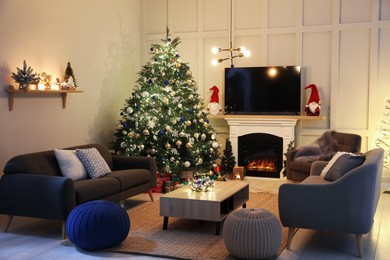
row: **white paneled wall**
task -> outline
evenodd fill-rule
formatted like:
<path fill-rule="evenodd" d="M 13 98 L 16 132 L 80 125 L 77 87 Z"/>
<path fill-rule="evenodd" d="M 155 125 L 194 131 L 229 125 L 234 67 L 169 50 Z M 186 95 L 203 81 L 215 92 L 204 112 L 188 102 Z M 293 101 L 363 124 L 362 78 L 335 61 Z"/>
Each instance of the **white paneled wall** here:
<path fill-rule="evenodd" d="M 371 148 L 383 109 L 384 96 L 390 97 L 390 0 L 232 0 L 232 20 L 230 20 L 230 0 L 144 0 L 142 10 L 143 24 L 142 35 L 145 52 L 143 63 L 150 59 L 147 54 L 150 43 L 157 43 L 165 34 L 166 25 L 170 28 L 173 37 L 180 36 L 182 40 L 179 50 L 183 60 L 190 63 L 195 79 L 198 83 L 199 91 L 207 104 L 211 94 L 210 87 L 217 85 L 220 89 L 220 99 L 223 104 L 224 68 L 230 66 L 229 62 L 225 62 L 215 67 L 210 64 L 211 58 L 226 57 L 222 54 L 212 55 L 210 49 L 214 46 L 229 48 L 230 24 L 232 25 L 232 39 L 234 47 L 245 46 L 251 50 L 252 56 L 248 58 L 235 59 L 235 67 L 278 65 L 303 65 L 302 79 L 302 110 L 310 94 L 303 89 L 307 85 L 313 83 L 318 87 L 322 104 L 322 115 L 326 115 L 326 120 L 319 122 L 302 122 L 297 132 L 301 135 L 300 144 L 310 143 L 327 129 L 356 133 L 363 136 L 363 150 Z M 226 135 L 226 123 L 221 120 L 213 120 L 215 128 Z"/>

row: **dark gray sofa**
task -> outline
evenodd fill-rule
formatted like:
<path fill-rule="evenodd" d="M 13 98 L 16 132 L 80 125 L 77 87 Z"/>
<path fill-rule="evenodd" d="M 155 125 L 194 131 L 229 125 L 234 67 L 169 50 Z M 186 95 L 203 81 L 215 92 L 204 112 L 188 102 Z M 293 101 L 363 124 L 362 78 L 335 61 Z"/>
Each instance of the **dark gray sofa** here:
<path fill-rule="evenodd" d="M 320 176 L 321 172 L 328 162 L 321 161 L 317 161 L 313 163 L 310 176 L 300 183 L 287 183 L 280 186 L 279 191 L 279 214 L 282 225 L 289 228 L 287 248 L 290 248 L 292 239 L 295 233 L 295 228 L 311 229 L 325 231 L 355 234 L 359 256 L 363 258 L 362 236 L 371 230 L 381 191 L 381 183 L 383 167 L 384 151 L 382 148 L 375 148 L 365 153 L 365 160 L 363 164 L 351 170 L 340 178 L 332 182 L 325 180 Z"/>
<path fill-rule="evenodd" d="M 9 221 L 5 229 L 7 231 L 14 215 L 57 220 L 65 222 L 71 210 L 78 205 L 93 200 L 107 200 L 117 202 L 143 192 L 148 192 L 152 202 L 154 198 L 150 189 L 156 186 L 157 168 L 154 158 L 146 157 L 129 157 L 112 155 L 107 147 L 99 144 L 89 144 L 80 146 L 65 148 L 69 150 L 90 148 L 95 147 L 106 161 L 112 172 L 105 176 L 97 179 L 86 179 L 74 181 L 68 177 L 63 177 L 53 150 L 20 155 L 9 160 L 4 167 L 4 174 L 0 180 L 0 214 L 5 214 L 9 216 Z M 63 236 L 65 236 L 65 225 L 63 225 Z"/>

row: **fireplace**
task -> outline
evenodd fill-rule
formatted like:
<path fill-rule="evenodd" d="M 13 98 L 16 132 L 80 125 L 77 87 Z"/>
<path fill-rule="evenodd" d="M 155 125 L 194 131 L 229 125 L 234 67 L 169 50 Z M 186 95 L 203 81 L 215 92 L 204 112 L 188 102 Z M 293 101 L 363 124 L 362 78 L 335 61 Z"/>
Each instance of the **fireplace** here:
<path fill-rule="evenodd" d="M 246 171 L 246 176 L 276 178 L 280 178 L 280 173 L 282 169 L 283 153 L 283 138 L 271 134 L 259 133 L 254 133 L 243 135 L 238 137 L 238 166 L 243 166 Z"/>
<path fill-rule="evenodd" d="M 280 175 L 281 168 L 283 163 L 283 154 L 287 152 L 288 143 L 295 139 L 295 128 L 297 121 L 302 117 L 296 116 L 252 116 L 228 115 L 224 117 L 229 126 L 229 136 L 232 146 L 233 154 L 238 162 L 238 141 L 239 137 L 259 133 L 268 134 L 266 139 L 273 139 L 273 137 L 282 138 L 282 149 L 275 151 L 276 155 L 276 164 L 279 168 L 275 171 Z M 262 152 L 265 154 L 270 154 L 274 153 L 267 150 Z M 261 143 L 256 145 L 259 145 L 262 150 Z M 251 176 L 250 176 L 247 178 L 256 178 Z M 318 117 L 309 117 L 313 119 Z"/>

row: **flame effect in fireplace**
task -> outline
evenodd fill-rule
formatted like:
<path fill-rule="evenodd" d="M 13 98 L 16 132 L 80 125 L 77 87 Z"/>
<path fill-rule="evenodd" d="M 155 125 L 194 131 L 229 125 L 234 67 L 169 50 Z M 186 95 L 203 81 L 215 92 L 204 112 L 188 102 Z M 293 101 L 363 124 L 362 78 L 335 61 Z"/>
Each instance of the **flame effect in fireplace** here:
<path fill-rule="evenodd" d="M 255 160 L 251 162 L 246 166 L 246 170 L 256 171 L 267 172 L 275 172 L 276 170 L 275 164 L 273 160 L 268 160 L 265 159 L 261 160 Z"/>

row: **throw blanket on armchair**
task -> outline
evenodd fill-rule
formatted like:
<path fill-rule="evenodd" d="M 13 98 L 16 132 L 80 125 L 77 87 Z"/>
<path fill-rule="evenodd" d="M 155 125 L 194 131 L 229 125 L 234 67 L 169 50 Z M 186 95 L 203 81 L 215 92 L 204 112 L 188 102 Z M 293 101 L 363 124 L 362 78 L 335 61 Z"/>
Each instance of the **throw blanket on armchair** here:
<path fill-rule="evenodd" d="M 331 136 L 334 130 L 330 130 L 325 132 L 314 142 L 310 144 L 299 147 L 295 155 L 295 160 L 320 160 L 318 159 L 325 160 L 330 160 L 335 153 L 337 152 L 338 148 L 338 142 Z"/>

